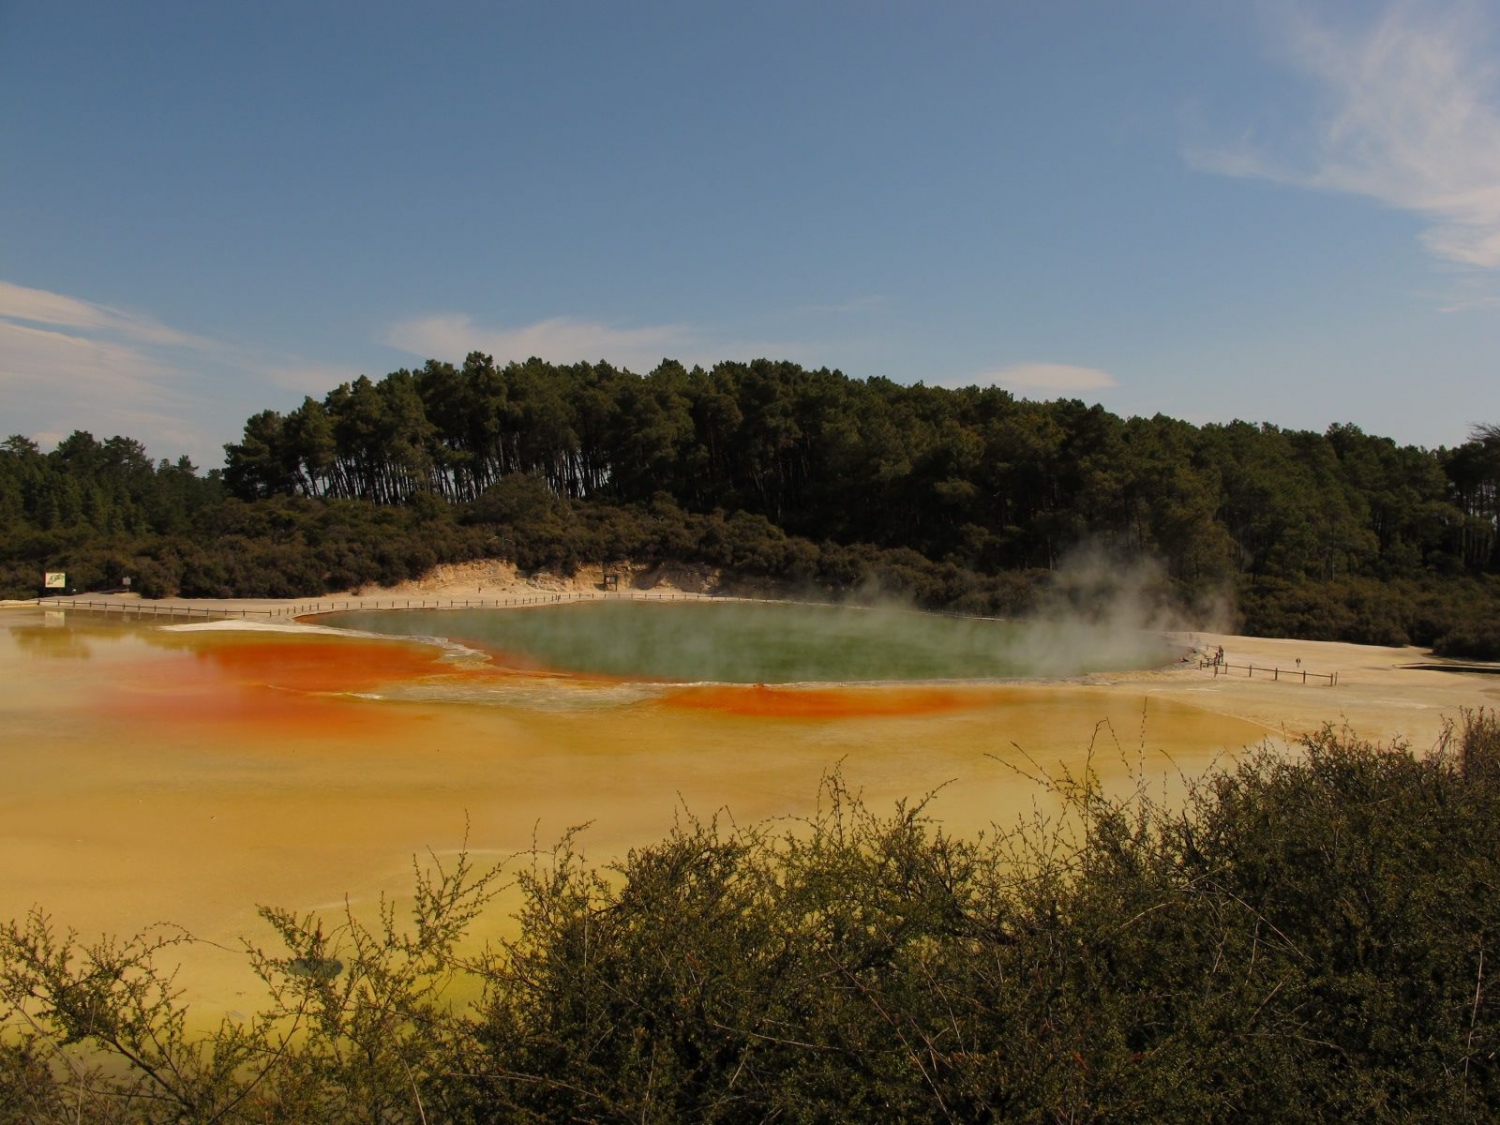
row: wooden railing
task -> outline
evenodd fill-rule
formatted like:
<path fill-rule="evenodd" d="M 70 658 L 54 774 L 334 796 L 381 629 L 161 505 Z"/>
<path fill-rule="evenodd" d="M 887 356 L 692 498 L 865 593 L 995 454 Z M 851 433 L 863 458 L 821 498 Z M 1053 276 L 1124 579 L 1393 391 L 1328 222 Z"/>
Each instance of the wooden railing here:
<path fill-rule="evenodd" d="M 378 597 L 323 600 L 266 607 L 211 606 L 152 600 L 104 601 L 82 598 L 38 598 L 35 603 L 42 607 L 139 617 L 196 617 L 204 619 L 261 619 L 292 618 L 340 611 L 410 609 L 505 608 L 582 601 L 615 600 L 677 601 L 712 600 L 714 595 L 685 592 L 603 591 L 597 592 L 565 592 L 497 598 L 400 598 Z"/>
<path fill-rule="evenodd" d="M 1311 672 L 1298 667 L 1293 669 L 1248 665 L 1238 666 L 1204 658 L 1199 665 L 1200 669 L 1212 669 L 1216 677 L 1221 675 L 1230 676 L 1242 673 L 1248 678 L 1258 677 L 1280 682 L 1320 683 L 1324 686 L 1337 686 L 1339 673 L 1321 673 Z"/>
<path fill-rule="evenodd" d="M 283 617 L 318 612 L 317 607 L 293 606 L 269 608 L 229 607 L 208 607 L 146 600 L 126 602 L 102 601 L 74 598 L 37 599 L 37 604 L 43 608 L 72 610 L 140 617 L 198 617 L 206 619 L 235 619 Z"/>

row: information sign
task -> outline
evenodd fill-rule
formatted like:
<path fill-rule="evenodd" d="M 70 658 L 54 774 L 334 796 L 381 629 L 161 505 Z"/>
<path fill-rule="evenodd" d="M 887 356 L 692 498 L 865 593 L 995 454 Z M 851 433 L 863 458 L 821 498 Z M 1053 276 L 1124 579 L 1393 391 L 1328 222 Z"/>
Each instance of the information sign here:
<path fill-rule="evenodd" d="M 44 588 L 49 589 L 66 589 L 66 576 L 65 572 L 45 572 L 44 577 Z"/>

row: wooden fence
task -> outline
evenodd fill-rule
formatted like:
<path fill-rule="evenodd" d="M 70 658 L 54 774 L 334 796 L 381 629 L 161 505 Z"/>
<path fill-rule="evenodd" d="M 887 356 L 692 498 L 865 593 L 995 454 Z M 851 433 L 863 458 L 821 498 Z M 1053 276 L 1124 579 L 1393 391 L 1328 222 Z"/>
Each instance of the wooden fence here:
<path fill-rule="evenodd" d="M 101 601 L 77 598 L 38 598 L 35 603 L 42 607 L 121 615 L 125 617 L 181 617 L 224 620 L 294 618 L 309 615 L 344 611 L 406 609 L 503 608 L 583 601 L 612 600 L 681 601 L 713 600 L 713 595 L 679 592 L 629 591 L 605 593 L 570 592 L 501 598 L 375 598 L 333 599 L 268 607 L 208 606 L 146 600 L 134 601 Z"/>
<path fill-rule="evenodd" d="M 1216 678 L 1221 675 L 1230 676 L 1242 673 L 1248 678 L 1254 678 L 1258 675 L 1263 679 L 1268 678 L 1278 682 L 1289 682 L 1306 684 L 1310 682 L 1330 687 L 1338 685 L 1338 673 L 1315 673 L 1300 668 L 1290 669 L 1249 665 L 1237 666 L 1212 660 L 1205 659 L 1200 661 L 1200 669 L 1212 669 Z"/>

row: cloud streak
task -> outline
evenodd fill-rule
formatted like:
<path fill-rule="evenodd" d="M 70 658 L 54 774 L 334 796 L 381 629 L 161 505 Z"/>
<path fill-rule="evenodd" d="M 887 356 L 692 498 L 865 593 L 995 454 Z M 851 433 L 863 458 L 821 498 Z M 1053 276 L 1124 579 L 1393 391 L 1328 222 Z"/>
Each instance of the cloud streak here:
<path fill-rule="evenodd" d="M 0 319 L 0 386 L 27 393 L 67 395 L 81 385 L 87 394 L 159 402 L 169 396 L 152 377 L 153 365 L 143 353 L 128 344 L 40 328 Z"/>
<path fill-rule="evenodd" d="M 361 374 L 370 374 L 357 367 L 340 364 L 290 363 L 271 364 L 265 368 L 265 374 L 270 383 L 277 387 L 320 398 L 334 388 L 344 383 L 353 383 Z"/>
<path fill-rule="evenodd" d="M 216 347 L 211 341 L 175 330 L 150 318 L 53 292 L 25 287 L 0 279 L 0 320 L 43 325 L 91 334 L 100 334 L 147 345 L 212 349 Z"/>
<path fill-rule="evenodd" d="M 958 378 L 944 381 L 938 385 L 950 387 L 985 386 L 997 386 L 1014 391 L 1048 393 L 1058 395 L 1107 389 L 1118 385 L 1113 377 L 1101 369 L 1053 363 L 1022 363 L 993 371 L 977 377 Z"/>
<path fill-rule="evenodd" d="M 511 329 L 478 325 L 467 314 L 442 314 L 402 321 L 391 327 L 384 342 L 402 351 L 419 356 L 457 358 L 476 350 L 488 354 L 501 363 L 538 357 L 555 363 L 596 362 L 602 360 L 640 372 L 651 370 L 666 356 L 679 356 L 684 350 L 696 350 L 691 332 L 681 324 L 623 328 L 592 321 L 558 317 Z"/>
<path fill-rule="evenodd" d="M 174 372 L 147 350 L 117 339 L 99 339 L 73 332 L 38 327 L 0 318 L 0 396 L 6 404 L 6 432 L 23 431 L 44 444 L 73 429 L 88 429 L 100 435 L 119 433 L 137 438 L 176 455 L 186 451 L 203 460 L 214 447 L 188 418 L 191 404 L 173 383 Z"/>
<path fill-rule="evenodd" d="M 238 429 L 242 415 L 226 412 L 228 401 L 259 384 L 301 388 L 330 369 L 311 370 L 290 360 L 279 364 L 239 348 L 174 328 L 149 316 L 63 294 L 0 280 L 0 401 L 5 402 L 4 432 L 22 432 L 44 443 L 79 428 L 101 435 L 123 434 L 145 442 L 150 449 L 176 457 L 185 452 L 207 466 L 220 462 L 222 442 Z"/>
<path fill-rule="evenodd" d="M 1420 215 L 1431 224 L 1421 237 L 1429 252 L 1445 261 L 1486 270 L 1500 268 L 1500 93 L 1493 50 L 1494 31 L 1477 5 L 1462 4 L 1439 9 L 1430 3 L 1396 2 L 1374 24 L 1357 31 L 1330 28 L 1299 11 L 1282 28 L 1287 58 L 1321 87 L 1326 103 L 1314 121 L 1308 151 L 1299 154 L 1279 153 L 1251 143 L 1188 151 L 1188 162 L 1203 170 L 1234 176 L 1260 178 L 1306 188 L 1359 195 Z"/>
<path fill-rule="evenodd" d="M 182 416 L 185 401 L 173 384 L 177 371 L 165 354 L 182 349 L 203 350 L 209 343 L 145 317 L 64 295 L 0 281 L 0 386 L 7 404 L 7 422 L 43 434 L 84 426 L 122 431 L 135 427 L 131 436 L 181 438 L 192 429 Z"/>
<path fill-rule="evenodd" d="M 463 313 L 445 313 L 398 321 L 382 336 L 382 343 L 413 356 L 456 361 L 474 350 L 487 354 L 500 363 L 521 362 L 533 357 L 561 364 L 604 361 L 642 375 L 654 369 L 666 358 L 707 367 L 725 360 L 786 359 L 813 366 L 828 362 L 829 345 L 803 340 L 738 339 L 717 333 L 706 327 L 681 323 L 628 327 L 582 318 L 552 317 L 527 325 L 508 327 L 481 324 Z"/>

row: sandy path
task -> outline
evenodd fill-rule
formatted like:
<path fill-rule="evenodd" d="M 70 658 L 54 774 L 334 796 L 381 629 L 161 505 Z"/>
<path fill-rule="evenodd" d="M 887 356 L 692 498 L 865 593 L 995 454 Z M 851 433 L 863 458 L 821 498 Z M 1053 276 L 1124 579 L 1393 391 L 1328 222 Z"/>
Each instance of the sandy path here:
<path fill-rule="evenodd" d="M 1436 744 L 1447 722 L 1457 719 L 1464 709 L 1500 706 L 1500 675 L 1410 667 L 1417 664 L 1460 666 L 1434 657 L 1426 650 L 1410 646 L 1388 647 L 1202 633 L 1179 635 L 1184 642 L 1210 653 L 1222 645 L 1229 673 L 1217 675 L 1194 662 L 1162 670 L 1126 673 L 1097 680 L 1250 721 L 1277 735 L 1293 738 L 1331 722 L 1372 740 L 1402 739 L 1421 750 Z M 1321 678 L 1336 673 L 1336 687 Z M 1305 686 L 1300 675 L 1305 670 L 1309 674 Z"/>

